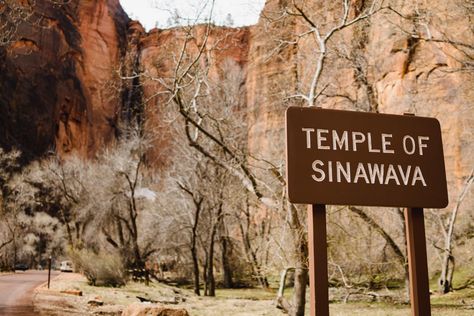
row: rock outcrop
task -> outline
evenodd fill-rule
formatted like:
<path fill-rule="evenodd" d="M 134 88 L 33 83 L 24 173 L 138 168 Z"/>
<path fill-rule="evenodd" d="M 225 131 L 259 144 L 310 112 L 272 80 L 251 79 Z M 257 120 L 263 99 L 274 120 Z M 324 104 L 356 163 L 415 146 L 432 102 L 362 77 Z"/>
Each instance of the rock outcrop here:
<path fill-rule="evenodd" d="M 11 20 L 14 34 L 0 48 L 0 121 L 1 145 L 5 147 L 18 147 L 28 158 L 36 157 L 50 150 L 63 154 L 75 151 L 85 155 L 90 155 L 105 143 L 111 140 L 116 132 L 116 117 L 120 110 L 119 91 L 114 89 L 118 77 L 116 73 L 125 54 L 127 26 L 129 19 L 122 9 L 118 0 L 72 1 L 60 7 L 52 1 L 40 0 L 30 7 L 22 2 L 13 2 L 6 7 L 4 3 L 0 9 L 2 21 L 8 21 L 17 12 L 21 12 L 23 18 Z"/>
<path fill-rule="evenodd" d="M 170 74 L 184 35 L 193 37 L 188 49 L 195 50 L 202 39 L 205 27 L 198 26 L 191 30 L 179 28 L 146 32 L 138 22 L 130 21 L 116 0 L 72 1 L 60 8 L 47 0 L 38 0 L 31 16 L 18 25 L 15 38 L 0 47 L 0 145 L 8 147 L 16 146 L 32 158 L 53 150 L 63 155 L 74 151 L 90 157 L 120 134 L 119 122 L 144 124 L 158 131 L 159 137 L 154 156 L 158 156 L 167 146 L 170 137 L 161 113 L 165 100 L 158 92 L 163 86 L 152 80 L 146 80 L 137 74 L 146 73 L 148 77 L 163 77 Z M 391 0 L 390 7 L 339 32 L 328 42 L 327 55 L 318 87 L 319 96 L 317 103 L 323 107 L 399 114 L 411 112 L 417 115 L 438 117 L 442 124 L 451 207 L 455 203 L 465 180 L 473 167 L 473 150 L 472 139 L 474 124 L 473 106 L 474 94 L 472 55 L 474 41 L 472 5 L 463 0 L 409 3 L 401 0 Z M 302 99 L 294 96 L 308 93 L 320 50 L 306 20 L 295 16 L 283 18 L 282 12 L 288 1 L 267 0 L 260 22 L 255 26 L 243 28 L 214 28 L 207 46 L 216 48 L 209 57 L 216 60 L 209 73 L 217 73 L 224 60 L 231 59 L 245 71 L 245 97 L 249 115 L 249 151 L 257 156 L 272 160 L 277 165 L 283 166 L 284 112 L 289 104 L 302 104 Z M 340 22 L 342 6 L 335 2 L 322 5 L 305 5 L 306 18 L 316 21 L 323 35 Z M 355 9 L 350 11 L 349 20 L 365 9 L 366 1 L 350 1 Z M 0 6 L 2 20 L 8 13 L 4 4 Z M 468 208 L 474 204 L 474 198 L 469 196 L 465 202 Z"/>
<path fill-rule="evenodd" d="M 325 108 L 371 111 L 394 114 L 413 113 L 417 115 L 435 117 L 440 121 L 442 127 L 446 168 L 450 200 L 449 210 L 454 207 L 466 180 L 474 166 L 474 147 L 471 141 L 474 130 L 474 86 L 472 60 L 474 44 L 474 31 L 472 27 L 474 12 L 465 1 L 441 2 L 435 6 L 432 2 L 411 3 L 395 0 L 390 2 L 390 8 L 379 11 L 368 20 L 363 20 L 335 34 L 327 46 L 327 56 L 318 87 L 320 94 L 316 104 Z M 292 97 L 299 94 L 309 95 L 309 86 L 316 68 L 316 61 L 321 51 L 308 21 L 300 17 L 280 18 L 288 1 L 268 0 L 258 25 L 252 27 L 250 42 L 247 84 L 247 102 L 251 115 L 249 146 L 252 153 L 273 160 L 275 165 L 283 165 L 284 156 L 274 154 L 284 152 L 284 110 L 288 105 L 305 103 L 301 98 Z M 309 19 L 319 26 L 322 36 L 342 22 L 342 6 L 336 2 L 325 5 L 307 3 L 303 8 Z M 349 20 L 366 8 L 368 1 L 350 1 L 355 9 L 350 12 Z M 474 204 L 473 194 L 466 197 L 463 208 L 469 210 Z M 467 220 L 463 225 L 469 225 Z"/>
<path fill-rule="evenodd" d="M 167 85 L 171 85 L 170 78 L 174 77 L 175 66 L 187 38 L 193 38 L 186 44 L 186 60 L 182 61 L 186 66 L 192 62 L 189 58 L 197 55 L 199 50 L 203 46 L 207 26 L 199 25 L 191 29 L 185 28 L 177 28 L 165 30 L 152 29 L 148 34 L 143 33 L 140 37 L 137 61 L 139 59 L 137 72 L 144 74 L 136 85 L 140 91 L 141 101 L 137 104 L 143 108 L 139 110 L 146 118 L 145 123 L 145 130 L 152 130 L 156 136 L 154 148 L 151 155 L 155 163 L 159 165 L 163 163 L 165 154 L 174 131 L 169 128 L 169 118 L 165 118 L 164 109 L 169 106 L 169 94 L 164 93 Z M 230 28 L 220 27 L 210 29 L 209 34 L 204 46 L 205 55 L 200 60 L 203 69 L 209 67 L 208 76 L 215 79 L 219 76 L 226 62 L 231 61 L 237 65 L 245 72 L 247 61 L 249 42 L 249 28 Z M 137 102 L 130 102 L 136 106 Z M 160 78 L 165 78 L 161 81 L 157 79 Z"/>

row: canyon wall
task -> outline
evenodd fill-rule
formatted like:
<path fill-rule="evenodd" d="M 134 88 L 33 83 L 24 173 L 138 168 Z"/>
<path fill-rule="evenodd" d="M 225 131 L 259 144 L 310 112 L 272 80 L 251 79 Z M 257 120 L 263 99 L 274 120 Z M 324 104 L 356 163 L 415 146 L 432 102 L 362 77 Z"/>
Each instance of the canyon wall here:
<path fill-rule="evenodd" d="M 437 118 L 441 123 L 450 201 L 448 211 L 454 208 L 467 179 L 474 167 L 474 148 L 472 141 L 474 130 L 474 90 L 473 67 L 474 30 L 473 25 L 474 9 L 468 1 L 459 0 L 435 3 L 426 1 L 411 2 L 395 0 L 386 3 L 384 7 L 368 19 L 363 19 L 352 26 L 336 32 L 326 46 L 327 55 L 317 90 L 320 94 L 316 104 L 325 108 L 342 109 L 397 114 L 409 113 Z M 295 96 L 300 94 L 307 95 L 317 66 L 316 61 L 321 51 L 311 24 L 317 25 L 322 37 L 335 27 L 340 26 L 343 16 L 343 9 L 339 2 L 322 3 L 309 1 L 299 1 L 305 17 L 297 16 L 299 12 L 285 0 L 268 0 L 258 24 L 251 29 L 247 83 L 247 97 L 251 118 L 249 145 L 253 154 L 270 159 L 277 165 L 284 165 L 284 111 L 288 105 L 304 105 L 305 101 Z M 468 193 L 462 207 L 464 220 L 461 225 L 472 227 L 474 197 Z M 354 8 L 349 12 L 348 21 L 367 10 L 371 1 L 350 1 Z"/>
<path fill-rule="evenodd" d="M 52 150 L 61 154 L 77 152 L 83 155 L 91 155 L 106 143 L 113 139 L 116 132 L 116 119 L 121 105 L 119 101 L 120 91 L 114 88 L 118 77 L 116 73 L 125 54 L 126 36 L 129 19 L 122 9 L 118 0 L 73 1 L 61 7 L 49 0 L 38 0 L 32 8 L 20 1 L 0 7 L 1 19 L 9 26 L 1 28 L 2 32 L 13 31 L 14 35 L 0 46 L 0 121 L 1 145 L 5 147 L 15 147 L 21 150 L 27 158 L 34 158 Z M 15 15 L 19 12 L 20 19 Z"/>
<path fill-rule="evenodd" d="M 174 137 L 175 132 L 169 123 L 177 119 L 177 109 L 170 100 L 170 93 L 166 90 L 173 86 L 173 79 L 180 75 L 175 74 L 175 67 L 180 59 L 182 67 L 181 71 L 193 62 L 193 58 L 199 54 L 199 50 L 204 47 L 203 57 L 199 59 L 200 69 L 206 71 L 209 82 L 219 80 L 228 62 L 231 62 L 245 73 L 247 64 L 249 28 L 231 28 L 219 27 L 210 29 L 208 36 L 204 35 L 208 32 L 206 25 L 201 25 L 190 28 L 176 28 L 164 30 L 155 29 L 146 34 L 141 28 L 138 44 L 139 49 L 136 57 L 138 68 L 135 72 L 141 74 L 136 86 L 140 91 L 140 106 L 145 118 L 144 123 L 145 129 L 154 135 L 154 147 L 149 158 L 154 165 L 161 165 L 166 162 L 171 141 Z M 140 28 L 136 24 L 133 28 Z M 202 93 L 205 94 L 204 87 Z"/>
<path fill-rule="evenodd" d="M 202 25 L 192 29 L 178 28 L 146 32 L 138 22 L 130 21 L 116 0 L 73 1 L 61 8 L 46 0 L 37 1 L 33 15 L 19 24 L 14 40 L 0 46 L 0 142 L 2 146 L 19 148 L 29 156 L 36 157 L 53 150 L 62 155 L 74 152 L 90 156 L 114 140 L 120 132 L 120 124 L 143 123 L 161 135 L 152 155 L 158 157 L 164 153 L 170 133 L 161 114 L 167 100 L 159 93 L 163 86 L 153 79 L 170 76 L 185 36 L 191 36 L 189 51 L 198 48 L 205 29 Z M 450 197 L 449 210 L 453 207 L 473 166 L 473 148 L 472 139 L 474 123 L 472 49 L 474 45 L 472 4 L 464 0 L 430 2 L 393 0 L 389 7 L 335 34 L 327 44 L 327 55 L 318 87 L 318 105 L 327 108 L 347 109 L 399 114 L 406 112 L 439 118 L 442 126 Z M 210 72 L 216 74 L 225 60 L 231 59 L 245 71 L 245 96 L 248 115 L 250 152 L 284 168 L 284 111 L 290 105 L 305 105 L 299 94 L 307 95 L 316 67 L 315 62 L 321 51 L 308 21 L 315 21 L 323 35 L 339 23 L 342 17 L 342 8 L 338 2 L 322 4 L 308 2 L 302 7 L 308 20 L 291 14 L 296 12 L 283 0 L 268 0 L 257 25 L 243 28 L 214 28 L 207 45 L 206 60 L 214 60 Z M 348 18 L 352 19 L 365 10 L 368 1 L 354 0 Z M 469 194 L 463 206 L 469 209 L 474 205 L 474 198 Z M 0 5 L 0 13 L 5 20 L 6 9 Z"/>

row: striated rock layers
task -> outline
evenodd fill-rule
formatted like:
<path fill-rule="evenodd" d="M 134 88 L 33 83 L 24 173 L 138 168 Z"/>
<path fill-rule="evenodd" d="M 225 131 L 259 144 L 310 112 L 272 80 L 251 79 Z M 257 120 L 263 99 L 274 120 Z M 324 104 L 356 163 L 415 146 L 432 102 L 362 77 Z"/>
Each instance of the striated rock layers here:
<path fill-rule="evenodd" d="M 152 80 L 144 81 L 140 74 L 157 77 L 170 75 L 184 36 L 193 35 L 189 50 L 198 47 L 204 33 L 203 26 L 195 27 L 190 34 L 183 29 L 156 30 L 146 33 L 139 23 L 129 20 L 116 0 L 72 1 L 61 8 L 47 0 L 37 0 L 32 16 L 20 23 L 12 40 L 0 47 L 0 142 L 2 146 L 16 146 L 33 158 L 52 149 L 61 154 L 77 152 L 89 157 L 120 134 L 119 122 L 144 122 L 151 128 L 157 128 L 162 135 L 156 148 L 156 156 L 166 147 L 168 130 L 163 125 L 162 111 L 163 97 L 158 94 L 161 84 Z M 472 24 L 473 12 L 472 4 L 465 0 L 429 2 L 423 1 L 411 2 L 391 0 L 390 7 L 335 34 L 327 43 L 324 69 L 319 80 L 317 103 L 323 107 L 400 114 L 406 112 L 437 117 L 442 124 L 449 186 L 452 207 L 473 165 L 473 147 L 472 140 L 474 121 L 473 109 L 474 91 L 472 62 L 474 39 Z M 316 61 L 321 52 L 308 20 L 314 21 L 323 35 L 341 22 L 342 8 L 338 1 L 320 5 L 308 1 L 302 8 L 307 18 L 283 14 L 291 1 L 268 0 L 259 23 L 255 26 L 243 28 L 215 28 L 210 37 L 206 57 L 217 60 L 210 72 L 218 72 L 219 64 L 230 58 L 245 71 L 246 105 L 249 111 L 249 149 L 254 155 L 271 160 L 277 165 L 283 165 L 284 111 L 289 104 L 302 104 L 302 99 L 293 97 L 299 94 L 307 95 L 316 67 Z M 354 0 L 348 18 L 352 19 L 365 10 L 369 1 Z M 466 207 L 473 206 L 473 197 L 467 196 Z M 0 5 L 1 19 L 6 13 L 5 5 Z"/>

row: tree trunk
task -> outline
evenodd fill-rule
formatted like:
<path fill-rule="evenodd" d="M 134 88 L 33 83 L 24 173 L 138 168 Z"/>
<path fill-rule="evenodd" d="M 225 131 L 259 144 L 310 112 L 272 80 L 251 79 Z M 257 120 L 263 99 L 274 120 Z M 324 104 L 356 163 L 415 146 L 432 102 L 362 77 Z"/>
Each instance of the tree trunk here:
<path fill-rule="evenodd" d="M 444 255 L 441 275 L 438 282 L 439 282 L 439 293 L 441 294 L 445 294 L 449 293 L 452 289 L 452 282 L 454 267 L 454 257 L 449 253 L 446 255 Z"/>
<path fill-rule="evenodd" d="M 406 302 L 410 302 L 410 285 L 409 274 L 408 255 L 408 251 L 406 233 L 403 233 L 401 237 L 403 241 L 402 244 L 405 245 L 404 258 L 405 256 L 405 262 L 403 265 L 404 270 L 405 288 L 405 294 Z M 406 232 L 406 227 L 405 216 L 403 208 L 397 208 L 396 210 L 397 214 L 399 217 L 401 225 L 402 229 L 401 227 L 402 232 Z"/>
<path fill-rule="evenodd" d="M 294 289 L 292 301 L 292 309 L 289 315 L 300 316 L 304 316 L 305 312 L 306 294 L 306 289 L 308 282 L 308 269 L 305 267 L 299 267 L 295 269 L 294 278 Z"/>
<path fill-rule="evenodd" d="M 208 292 L 207 291 L 207 296 L 215 296 L 215 290 L 214 265 L 214 258 L 215 238 L 219 222 L 220 210 L 218 213 L 218 217 L 216 221 L 213 225 L 211 232 L 209 247 L 208 252 L 207 274 L 207 278 L 206 280 Z"/>
<path fill-rule="evenodd" d="M 191 250 L 193 264 L 194 282 L 194 293 L 199 296 L 200 296 L 200 292 L 199 275 L 199 264 L 197 255 L 196 242 L 195 236 L 194 236 L 192 241 L 192 245 Z"/>
<path fill-rule="evenodd" d="M 212 224 L 210 240 L 209 246 L 208 257 L 207 274 L 207 278 L 206 282 L 208 285 L 208 291 L 207 296 L 215 296 L 215 289 L 214 266 L 214 258 L 215 242 L 216 236 L 222 224 L 223 220 L 223 202 L 222 191 L 220 194 L 220 202 L 215 215 L 215 219 Z"/>
<path fill-rule="evenodd" d="M 208 289 L 209 291 L 208 284 L 209 286 L 208 277 L 208 269 L 209 261 L 208 263 L 209 257 L 207 251 L 205 251 L 205 259 L 202 272 L 203 274 L 204 292 L 204 296 L 208 296 Z M 203 248 L 205 248 L 204 246 Z"/>
<path fill-rule="evenodd" d="M 208 284 L 208 291 L 207 296 L 215 296 L 215 289 L 214 266 L 214 259 L 215 241 L 217 233 L 218 232 L 223 220 L 223 200 L 221 195 L 221 202 L 220 202 L 217 210 L 216 217 L 212 225 L 208 254 L 207 277 L 206 283 Z"/>
<path fill-rule="evenodd" d="M 232 288 L 233 286 L 232 273 L 232 269 L 229 261 L 229 257 L 231 252 L 231 245 L 229 245 L 227 236 L 223 236 L 222 238 L 221 236 L 222 259 L 223 271 L 223 284 L 224 288 Z"/>
<path fill-rule="evenodd" d="M 202 202 L 202 199 L 197 199 L 193 196 L 194 203 L 196 208 L 194 216 L 194 221 L 192 229 L 191 244 L 191 252 L 193 264 L 194 282 L 194 293 L 199 296 L 200 296 L 199 272 L 199 265 L 197 249 L 197 230 L 199 222 Z"/>
<path fill-rule="evenodd" d="M 260 272 L 262 268 L 258 267 L 259 274 L 258 281 L 262 288 L 264 289 L 268 289 L 269 287 L 269 283 L 267 277 Z"/>
<path fill-rule="evenodd" d="M 408 262 L 404 265 L 405 277 L 405 295 L 406 302 L 410 302 L 410 284 L 409 273 L 409 269 Z"/>
<path fill-rule="evenodd" d="M 200 194 L 197 194 L 182 184 L 178 183 L 179 187 L 192 198 L 195 208 L 194 218 L 191 233 L 191 255 L 193 264 L 194 284 L 194 293 L 200 297 L 199 269 L 199 265 L 197 244 L 198 232 L 197 233 L 200 217 L 202 204 L 204 199 Z M 206 280 L 205 273 L 206 275 L 206 267 L 203 271 L 204 276 L 204 280 Z M 207 292 L 206 288 L 204 292 Z"/>
<path fill-rule="evenodd" d="M 283 270 L 280 277 L 280 283 L 276 301 L 277 303 L 277 308 L 280 308 L 288 312 L 291 310 L 291 304 L 289 304 L 289 302 L 284 299 L 284 293 L 286 285 L 286 281 L 288 274 L 289 271 L 293 271 L 296 269 L 291 267 L 290 267 Z"/>
<path fill-rule="evenodd" d="M 214 243 L 215 245 L 214 239 L 214 235 L 213 233 L 210 241 L 209 252 L 209 257 L 207 269 L 207 275 L 208 291 L 207 295 L 210 296 L 215 296 L 215 287 L 214 268 L 213 270 L 214 264 L 213 265 L 214 259 Z"/>
<path fill-rule="evenodd" d="M 442 227 L 445 231 L 445 241 L 443 258 L 442 265 L 442 270 L 439 281 L 439 292 L 442 294 L 446 294 L 452 290 L 452 280 L 454 272 L 454 266 L 455 260 L 452 254 L 454 229 L 455 224 L 460 207 L 465 197 L 469 191 L 470 187 L 474 181 L 474 168 L 470 174 L 466 181 L 465 185 L 460 194 L 457 200 L 454 208 L 449 219 L 447 227 Z"/>
<path fill-rule="evenodd" d="M 268 281 L 266 277 L 262 272 L 261 266 L 258 261 L 257 256 L 255 252 L 252 248 L 250 241 L 249 231 L 250 221 L 250 216 L 247 208 L 246 217 L 246 227 L 245 229 L 241 221 L 239 226 L 240 230 L 245 254 L 246 254 L 247 260 L 250 264 L 254 275 L 260 285 L 264 289 L 268 289 L 269 285 Z"/>
<path fill-rule="evenodd" d="M 451 264 L 450 268 L 448 272 L 447 278 L 448 284 L 449 282 L 450 290 L 454 289 L 453 288 L 452 283 L 455 267 L 455 260 L 454 256 L 450 256 Z"/>
<path fill-rule="evenodd" d="M 13 270 L 15 270 L 15 266 L 17 263 L 17 246 L 15 236 L 14 238 L 13 244 L 14 252 L 14 257 Z"/>
<path fill-rule="evenodd" d="M 74 248 L 74 243 L 72 235 L 71 226 L 70 228 L 69 223 L 66 219 L 66 217 L 63 209 L 61 207 L 60 209 L 60 213 L 64 223 L 66 227 L 67 237 L 69 244 L 69 245 L 73 250 Z"/>
<path fill-rule="evenodd" d="M 308 249 L 306 233 L 299 217 L 298 210 L 295 205 L 288 203 L 288 208 L 290 224 L 292 235 L 294 257 L 296 264 L 294 279 L 294 288 L 291 304 L 282 297 L 278 299 L 279 306 L 289 313 L 290 316 L 304 316 L 306 297 L 306 290 L 308 283 L 308 269 L 307 265 Z"/>

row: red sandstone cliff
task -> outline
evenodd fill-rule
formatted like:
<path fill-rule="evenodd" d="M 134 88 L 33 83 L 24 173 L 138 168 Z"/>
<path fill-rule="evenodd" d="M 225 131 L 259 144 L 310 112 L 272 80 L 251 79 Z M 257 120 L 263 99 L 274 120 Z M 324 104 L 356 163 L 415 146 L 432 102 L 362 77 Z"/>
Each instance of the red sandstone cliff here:
<path fill-rule="evenodd" d="M 383 113 L 400 114 L 411 112 L 417 115 L 435 117 L 440 120 L 442 128 L 450 201 L 449 209 L 453 208 L 464 182 L 474 166 L 474 147 L 471 142 L 474 131 L 474 113 L 473 109 L 474 87 L 472 64 L 474 41 L 474 31 L 472 27 L 473 11 L 465 1 L 416 2 L 394 1 L 390 1 L 391 10 L 383 10 L 373 16 L 369 22 L 363 21 L 337 34 L 328 45 L 328 54 L 319 87 L 324 90 L 317 103 L 324 108 L 376 111 Z M 284 162 L 284 156 L 273 154 L 284 150 L 284 110 L 289 104 L 302 102 L 290 97 L 299 92 L 307 93 L 319 52 L 314 36 L 294 36 L 303 34 L 309 30 L 308 23 L 302 18 L 280 18 L 287 1 L 268 0 L 258 25 L 252 28 L 250 41 L 247 83 L 247 105 L 253 114 L 249 141 L 250 150 L 255 154 L 271 159 L 278 165 Z M 317 22 L 323 34 L 339 22 L 342 16 L 342 8 L 337 2 L 320 5 L 308 1 L 304 8 L 310 19 Z M 464 209 L 470 209 L 474 204 L 474 196 L 464 200 Z M 362 10 L 368 1 L 351 1 L 356 8 Z M 270 144 L 268 138 L 273 140 Z"/>
<path fill-rule="evenodd" d="M 1 145 L 18 147 L 29 157 L 38 156 L 49 150 L 54 150 L 61 154 L 76 151 L 86 155 L 91 154 L 114 137 L 116 117 L 120 110 L 119 93 L 114 87 L 121 60 L 125 52 L 126 33 L 129 20 L 117 0 L 73 1 L 64 6 L 60 7 L 47 0 L 40 0 L 30 7 L 21 2 L 4 5 L 0 9 L 1 19 L 11 23 L 16 34 L 0 47 L 0 121 Z M 21 19 L 13 19 L 15 12 L 20 12 L 26 17 Z"/>
<path fill-rule="evenodd" d="M 0 46 L 0 132 L 3 136 L 0 141 L 2 146 L 19 148 L 30 157 L 35 157 L 51 150 L 61 155 L 75 152 L 89 157 L 115 139 L 120 132 L 119 124 L 139 124 L 144 123 L 153 128 L 161 128 L 160 108 L 164 100 L 153 95 L 161 87 L 149 78 L 168 75 L 174 68 L 173 60 L 179 52 L 187 31 L 183 29 L 153 30 L 147 34 L 139 23 L 128 19 L 117 0 L 72 1 L 61 7 L 48 0 L 40 0 L 32 6 L 20 4 L 0 5 L 0 17 L 2 21 L 11 22 L 16 34 Z M 210 72 L 214 74 L 225 59 L 230 58 L 243 67 L 247 64 L 248 38 L 248 29 L 213 28 L 206 49 L 212 54 L 211 59 L 215 61 Z M 206 27 L 198 26 L 190 30 L 194 39 L 187 49 L 196 51 L 202 40 Z M 15 9 L 29 16 L 24 19 L 11 19 Z M 146 73 L 147 77 L 138 77 L 138 73 Z M 165 128 L 157 132 L 161 134 L 167 132 Z M 160 140 L 166 142 L 166 136 Z"/>
<path fill-rule="evenodd" d="M 140 78 L 143 105 L 146 118 L 145 127 L 148 131 L 152 130 L 157 137 L 152 156 L 154 161 L 160 164 L 165 160 L 164 156 L 170 140 L 173 136 L 168 122 L 171 118 L 164 118 L 164 108 L 169 106 L 169 94 L 159 94 L 165 90 L 166 81 L 170 85 L 169 78 L 173 78 L 176 65 L 180 57 L 185 42 L 189 38 L 193 38 L 186 44 L 186 58 L 196 56 L 200 48 L 204 45 L 204 56 L 199 61 L 203 69 L 209 68 L 209 77 L 217 78 L 227 60 L 233 60 L 244 72 L 247 64 L 249 28 L 229 28 L 219 27 L 210 29 L 208 39 L 203 45 L 207 26 L 201 25 L 191 29 L 179 28 L 164 30 L 155 29 L 147 34 L 143 34 L 139 43 L 139 65 L 146 75 Z M 156 78 L 165 78 L 165 84 L 156 80 Z M 191 62 L 190 59 L 182 61 L 185 65 Z"/>
<path fill-rule="evenodd" d="M 90 156 L 116 137 L 119 122 L 145 122 L 149 128 L 156 128 L 162 136 L 154 151 L 157 157 L 166 146 L 167 136 L 160 113 L 165 101 L 155 93 L 161 88 L 157 83 L 135 75 L 143 71 L 154 77 L 167 76 L 171 70 L 185 33 L 185 29 L 156 30 L 146 33 L 139 23 L 130 21 L 116 0 L 73 1 L 60 9 L 45 0 L 36 3 L 34 19 L 20 23 L 14 41 L 0 47 L 0 145 L 18 147 L 31 156 L 37 156 L 52 148 L 61 154 L 76 151 Z M 472 25 L 473 12 L 463 0 L 413 3 L 394 0 L 389 3 L 397 12 L 381 12 L 373 16 L 370 23 L 364 21 L 336 35 L 329 45 L 330 50 L 321 79 L 320 87 L 326 87 L 317 102 L 323 107 L 358 110 L 374 110 L 385 113 L 413 112 L 418 115 L 438 117 L 442 125 L 451 202 L 456 199 L 465 178 L 473 167 L 473 111 L 472 48 L 474 44 Z M 216 60 L 211 73 L 227 58 L 236 61 L 246 73 L 246 101 L 249 112 L 249 148 L 254 155 L 273 160 L 278 166 L 283 163 L 284 112 L 287 106 L 302 102 L 290 96 L 307 91 L 315 66 L 315 60 L 319 52 L 312 36 L 295 36 L 309 30 L 304 20 L 295 18 L 281 18 L 286 1 L 268 0 L 258 25 L 242 29 L 215 28 L 207 45 L 211 47 L 224 38 L 212 59 Z M 324 5 L 309 5 L 304 8 L 311 19 L 317 20 L 323 33 L 340 19 L 341 9 L 336 3 Z M 202 38 L 203 26 L 192 29 L 194 41 L 188 49 L 195 50 Z M 351 1 L 361 11 L 366 1 Z M 0 6 L 0 13 L 4 19 L 5 8 Z M 466 205 L 473 205 L 472 196 Z"/>

